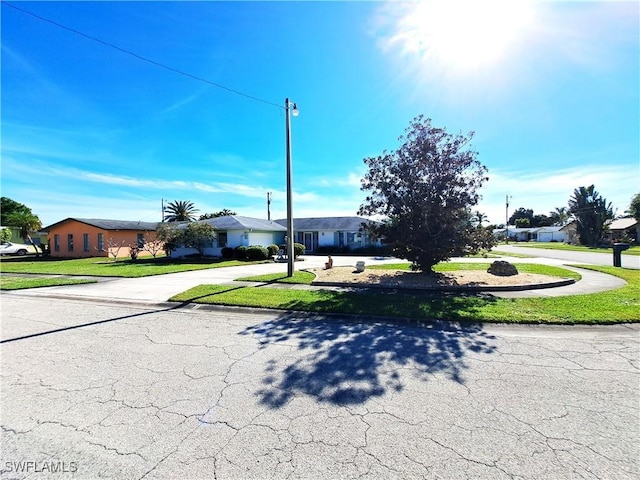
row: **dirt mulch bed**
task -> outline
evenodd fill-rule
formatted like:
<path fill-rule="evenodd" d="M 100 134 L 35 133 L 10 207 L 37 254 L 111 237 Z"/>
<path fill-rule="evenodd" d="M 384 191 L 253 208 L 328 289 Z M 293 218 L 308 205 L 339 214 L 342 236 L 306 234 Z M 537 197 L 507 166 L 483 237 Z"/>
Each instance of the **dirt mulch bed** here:
<path fill-rule="evenodd" d="M 485 287 L 501 287 L 538 286 L 543 287 L 557 284 L 561 279 L 545 275 L 524 273 L 511 276 L 497 276 L 482 270 L 464 270 L 431 275 L 403 270 L 378 270 L 368 269 L 363 272 L 356 272 L 355 267 L 336 267 L 329 269 L 310 269 L 317 276 L 312 284 L 343 284 L 349 286 L 375 286 L 387 288 L 429 289 L 448 288 L 470 288 L 479 289 Z"/>

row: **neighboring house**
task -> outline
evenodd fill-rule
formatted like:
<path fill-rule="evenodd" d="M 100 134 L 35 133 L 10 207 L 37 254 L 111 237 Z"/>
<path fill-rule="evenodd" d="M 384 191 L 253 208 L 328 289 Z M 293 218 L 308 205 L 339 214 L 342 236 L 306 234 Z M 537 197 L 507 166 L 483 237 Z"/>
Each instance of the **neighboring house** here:
<path fill-rule="evenodd" d="M 327 246 L 347 247 L 351 249 L 373 245 L 380 245 L 378 241 L 373 241 L 367 234 L 361 231 L 361 224 L 370 221 L 361 217 L 321 217 L 317 218 L 294 218 L 293 222 L 294 234 L 294 242 L 305 245 L 306 253 L 314 253 L 318 247 Z M 226 247 L 234 248 L 241 245 L 246 246 L 256 245 L 267 246 L 273 244 L 279 245 L 284 244 L 287 231 L 286 224 L 286 219 L 271 221 L 249 217 L 234 215 L 209 219 L 201 221 L 208 223 L 214 227 L 217 235 L 210 247 L 205 248 L 204 253 L 208 256 L 221 256 L 221 248 Z M 198 252 L 195 248 L 182 247 L 171 252 L 171 256 L 178 257 L 189 255 Z"/>
<path fill-rule="evenodd" d="M 44 228 L 48 233 L 50 251 L 51 257 L 81 258 L 86 257 L 110 257 L 117 251 L 117 257 L 128 257 L 130 253 L 130 246 L 137 245 L 141 247 L 140 255 L 147 255 L 151 253 L 144 250 L 144 246 L 149 237 L 156 230 L 157 222 L 148 222 L 96 219 L 68 218 Z"/>
<path fill-rule="evenodd" d="M 555 226 L 551 226 L 531 228 L 518 228 L 509 226 L 508 232 L 506 232 L 505 228 L 494 229 L 493 233 L 497 238 L 504 237 L 506 233 L 508 233 L 509 240 L 521 242 L 535 241 L 540 242 L 564 242 L 568 239 L 565 227 Z"/>
<path fill-rule="evenodd" d="M 20 233 L 21 230 L 20 227 L 10 226 L 1 226 L 0 229 L 9 229 L 12 235 L 9 242 L 14 243 L 24 244 L 25 242 Z M 30 232 L 31 239 L 35 245 L 46 245 L 47 241 L 47 231 L 38 231 L 36 232 Z"/>
<path fill-rule="evenodd" d="M 637 243 L 640 238 L 640 223 L 632 217 L 627 218 L 622 218 L 614 220 L 608 224 L 608 231 L 606 235 L 606 240 L 613 242 L 618 241 L 626 237 L 630 238 L 633 242 Z"/>
<path fill-rule="evenodd" d="M 284 238 L 287 229 L 277 222 L 236 215 L 231 215 L 203 220 L 199 223 L 207 223 L 213 226 L 216 231 L 216 237 L 210 246 L 204 249 L 204 255 L 209 256 L 221 256 L 221 248 L 230 247 L 260 245 L 265 247 L 272 244 L 278 245 L 284 243 Z M 179 257 L 197 253 L 196 248 L 181 247 L 171 252 L 171 257 Z"/>
<path fill-rule="evenodd" d="M 566 232 L 564 231 L 562 226 L 547 226 L 543 227 L 536 228 L 537 240 L 539 242 L 564 242 L 566 238 Z"/>
<path fill-rule="evenodd" d="M 564 243 L 577 245 L 579 242 L 577 231 L 577 224 L 575 221 L 571 221 L 562 227 L 560 231 L 564 233 L 565 237 Z"/>
<path fill-rule="evenodd" d="M 380 242 L 372 239 L 366 232 L 362 231 L 362 224 L 372 222 L 364 217 L 351 216 L 348 217 L 293 218 L 294 241 L 304 245 L 307 253 L 315 252 L 320 247 L 347 247 L 351 249 L 374 245 L 379 246 Z M 275 221 L 286 228 L 286 218 Z"/>

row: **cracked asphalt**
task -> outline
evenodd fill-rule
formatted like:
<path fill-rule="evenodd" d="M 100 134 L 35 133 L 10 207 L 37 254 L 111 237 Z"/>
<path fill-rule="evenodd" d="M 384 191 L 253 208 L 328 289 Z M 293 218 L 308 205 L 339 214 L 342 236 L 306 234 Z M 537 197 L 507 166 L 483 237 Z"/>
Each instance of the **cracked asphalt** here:
<path fill-rule="evenodd" d="M 640 325 L 578 327 L 518 326 L 430 323 L 419 326 L 360 319 L 188 306 L 118 304 L 105 299 L 86 300 L 3 294 L 1 309 L 1 478 L 252 479 L 418 478 L 449 479 L 636 479 L 640 477 Z"/>

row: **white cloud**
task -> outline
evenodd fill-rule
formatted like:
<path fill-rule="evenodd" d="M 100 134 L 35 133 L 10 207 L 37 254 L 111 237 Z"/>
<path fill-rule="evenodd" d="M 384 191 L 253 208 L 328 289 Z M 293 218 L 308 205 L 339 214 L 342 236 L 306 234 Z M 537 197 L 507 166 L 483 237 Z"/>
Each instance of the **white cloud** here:
<path fill-rule="evenodd" d="M 530 208 L 537 214 L 546 214 L 558 207 L 567 206 L 568 201 L 576 188 L 593 184 L 598 192 L 610 202 L 619 214 L 626 209 L 632 196 L 640 190 L 640 171 L 637 165 L 586 165 L 544 173 L 533 173 L 526 171 L 495 171 L 490 174 L 490 180 L 481 192 L 483 197 L 477 209 L 488 215 L 491 223 L 504 223 L 506 215 L 506 194 L 510 195 L 509 216 L 518 208 Z"/>

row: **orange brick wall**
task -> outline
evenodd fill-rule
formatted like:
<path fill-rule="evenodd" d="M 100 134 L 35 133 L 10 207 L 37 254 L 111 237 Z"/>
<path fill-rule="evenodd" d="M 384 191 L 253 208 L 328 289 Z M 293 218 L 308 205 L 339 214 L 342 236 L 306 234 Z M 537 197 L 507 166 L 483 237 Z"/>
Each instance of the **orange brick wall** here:
<path fill-rule="evenodd" d="M 142 234 L 148 237 L 152 232 L 128 230 L 103 230 L 96 227 L 79 222 L 67 222 L 51 229 L 48 236 L 50 248 L 51 257 L 81 258 L 92 257 L 109 257 L 113 258 L 113 254 L 109 253 L 109 245 L 116 245 L 123 244 L 117 254 L 118 258 L 129 257 L 129 245 L 133 245 L 137 244 L 137 235 Z M 103 244 L 104 251 L 97 250 L 98 242 L 98 233 L 102 233 L 104 240 Z M 89 234 L 89 251 L 84 251 L 84 234 Z M 68 235 L 73 234 L 73 251 L 69 251 L 68 246 Z M 59 251 L 55 250 L 55 235 L 59 235 Z M 150 252 L 144 251 L 140 251 L 139 255 L 150 255 Z M 110 251 L 115 252 L 113 247 Z"/>

